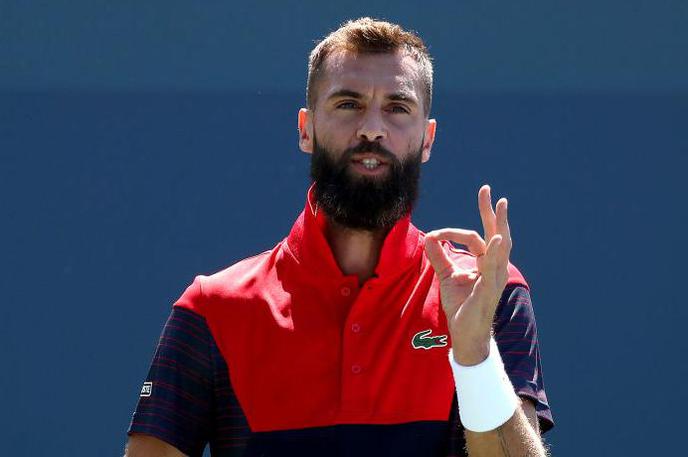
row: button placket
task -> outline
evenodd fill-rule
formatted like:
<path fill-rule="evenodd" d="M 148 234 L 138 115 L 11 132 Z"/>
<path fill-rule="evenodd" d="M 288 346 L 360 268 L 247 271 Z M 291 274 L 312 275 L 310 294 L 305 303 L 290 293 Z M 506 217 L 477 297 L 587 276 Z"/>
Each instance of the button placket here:
<path fill-rule="evenodd" d="M 365 410 L 367 396 L 365 392 L 366 379 L 365 375 L 366 371 L 364 366 L 365 342 L 363 335 L 363 326 L 356 316 L 360 313 L 360 301 L 365 299 L 365 288 L 361 288 L 351 305 L 343 331 L 343 335 L 342 382 L 342 398 L 344 409 L 351 411 Z"/>

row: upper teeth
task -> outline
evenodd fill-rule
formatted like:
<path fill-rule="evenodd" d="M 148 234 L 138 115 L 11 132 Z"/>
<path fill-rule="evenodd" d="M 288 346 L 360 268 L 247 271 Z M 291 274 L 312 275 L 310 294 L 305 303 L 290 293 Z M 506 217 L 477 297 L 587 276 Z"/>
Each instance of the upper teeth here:
<path fill-rule="evenodd" d="M 380 163 L 377 159 L 373 158 L 365 158 L 361 160 L 363 164 L 366 168 L 372 168 L 370 169 L 377 167 Z"/>

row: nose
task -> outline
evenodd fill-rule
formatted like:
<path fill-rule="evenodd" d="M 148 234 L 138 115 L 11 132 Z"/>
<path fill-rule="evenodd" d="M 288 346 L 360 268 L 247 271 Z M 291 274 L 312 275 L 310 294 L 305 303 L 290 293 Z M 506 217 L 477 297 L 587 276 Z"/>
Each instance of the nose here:
<path fill-rule="evenodd" d="M 379 141 L 386 138 L 387 134 L 387 131 L 383 121 L 380 115 L 375 113 L 371 109 L 363 118 L 357 132 L 357 136 L 362 139 L 372 142 Z"/>

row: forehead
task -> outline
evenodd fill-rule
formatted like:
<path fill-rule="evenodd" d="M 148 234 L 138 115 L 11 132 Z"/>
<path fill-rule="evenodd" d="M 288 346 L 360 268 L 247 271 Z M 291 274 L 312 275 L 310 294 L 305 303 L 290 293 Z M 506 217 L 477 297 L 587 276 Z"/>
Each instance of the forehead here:
<path fill-rule="evenodd" d="M 328 94 L 343 89 L 348 89 L 363 93 L 374 91 L 386 93 L 405 92 L 420 100 L 420 90 L 421 86 L 419 65 L 413 58 L 401 51 L 390 53 L 359 54 L 348 51 L 337 51 L 327 57 L 324 63 L 324 74 L 320 82 L 320 97 L 327 98 Z"/>

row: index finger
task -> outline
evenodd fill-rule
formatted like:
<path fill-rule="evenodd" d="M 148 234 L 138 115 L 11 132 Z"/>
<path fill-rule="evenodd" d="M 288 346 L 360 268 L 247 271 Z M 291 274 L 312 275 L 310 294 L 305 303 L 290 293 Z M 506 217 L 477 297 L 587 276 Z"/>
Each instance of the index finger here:
<path fill-rule="evenodd" d="M 433 231 L 426 235 L 435 239 L 448 240 L 466 246 L 470 252 L 477 256 L 483 255 L 486 251 L 486 244 L 482 237 L 475 231 L 471 230 L 452 228 L 446 228 Z"/>

